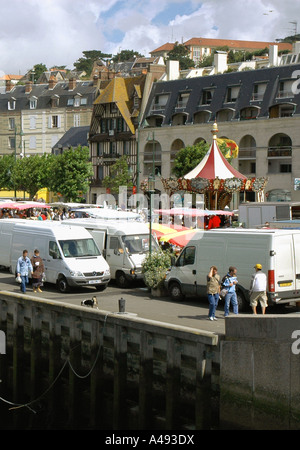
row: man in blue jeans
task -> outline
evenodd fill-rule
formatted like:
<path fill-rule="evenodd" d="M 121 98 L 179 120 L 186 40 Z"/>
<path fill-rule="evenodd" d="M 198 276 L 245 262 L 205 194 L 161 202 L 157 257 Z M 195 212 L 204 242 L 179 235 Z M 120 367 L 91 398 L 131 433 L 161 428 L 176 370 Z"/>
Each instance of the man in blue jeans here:
<path fill-rule="evenodd" d="M 26 291 L 26 284 L 28 284 L 28 278 L 29 272 L 33 272 L 33 270 L 31 262 L 28 256 L 28 252 L 27 250 L 23 250 L 23 256 L 20 257 L 17 262 L 17 276 L 20 276 L 22 281 L 21 282 L 20 288 L 23 293 L 27 292 Z"/>
<path fill-rule="evenodd" d="M 225 297 L 225 301 L 224 314 L 225 317 L 229 315 L 229 309 L 230 303 L 232 304 L 233 308 L 233 312 L 234 314 L 238 314 L 238 305 L 236 291 L 236 285 L 238 282 L 236 275 L 237 274 L 237 270 L 235 267 L 231 266 L 230 268 L 229 266 L 228 274 L 224 277 L 223 286 L 227 289 L 227 293 Z"/>

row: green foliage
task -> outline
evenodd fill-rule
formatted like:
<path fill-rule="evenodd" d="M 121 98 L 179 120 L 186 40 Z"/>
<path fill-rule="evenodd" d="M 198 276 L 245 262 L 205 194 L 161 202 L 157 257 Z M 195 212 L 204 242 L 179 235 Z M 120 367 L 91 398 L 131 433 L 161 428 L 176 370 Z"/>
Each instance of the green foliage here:
<path fill-rule="evenodd" d="M 118 62 L 122 62 L 132 60 L 138 57 L 144 57 L 139 52 L 132 50 L 122 50 L 122 51 L 115 55 L 112 59 L 112 61 L 116 63 Z"/>
<path fill-rule="evenodd" d="M 33 198 L 37 191 L 42 188 L 46 186 L 47 182 L 45 175 L 46 172 L 45 169 L 47 162 L 47 155 L 40 156 L 38 155 L 33 155 L 33 156 L 22 158 L 24 159 L 17 159 L 12 169 L 11 178 L 12 185 L 15 189 L 20 190 L 24 190 L 29 193 L 31 199 Z"/>
<path fill-rule="evenodd" d="M 70 149 L 57 156 L 52 154 L 34 155 L 15 160 L 14 155 L 5 155 L 0 158 L 0 189 L 13 189 L 26 191 L 30 194 L 30 198 L 34 197 L 38 190 L 43 188 L 47 188 L 53 192 L 62 194 L 66 201 L 80 201 L 89 188 L 90 180 L 93 174 L 91 163 L 89 161 L 89 151 L 88 147 L 81 148 L 80 147 Z"/>
<path fill-rule="evenodd" d="M 180 69 L 183 70 L 193 67 L 194 67 L 194 62 L 189 56 L 189 52 L 188 48 L 184 45 L 177 42 L 176 42 L 173 49 L 168 54 L 167 59 L 170 60 L 175 60 L 179 61 Z"/>
<path fill-rule="evenodd" d="M 110 188 L 112 193 L 118 193 L 119 186 L 126 186 L 131 189 L 133 185 L 131 173 L 130 174 L 126 156 L 124 155 L 115 162 L 110 168 L 110 175 L 105 177 L 103 180 L 103 184 L 106 188 Z"/>
<path fill-rule="evenodd" d="M 166 273 L 167 269 L 171 266 L 171 256 L 169 251 L 158 250 L 148 254 L 142 264 L 142 272 L 144 276 L 144 280 L 147 287 L 152 288 L 156 288 L 160 287 L 163 283 Z"/>
<path fill-rule="evenodd" d="M 46 65 L 42 63 L 34 65 L 33 69 L 34 73 L 34 83 L 36 83 L 39 78 L 47 69 Z"/>
<path fill-rule="evenodd" d="M 175 158 L 173 170 L 174 175 L 179 178 L 185 175 L 195 168 L 207 153 L 209 149 L 209 144 L 202 141 L 192 146 L 188 146 L 178 151 Z"/>
<path fill-rule="evenodd" d="M 93 175 L 92 166 L 89 160 L 89 151 L 88 147 L 83 147 L 79 146 L 76 148 L 72 148 L 65 150 L 62 154 L 52 158 L 48 168 L 55 176 L 52 176 L 48 184 L 49 189 L 57 193 L 59 192 L 65 199 L 67 201 L 71 201 L 75 202 L 80 200 L 87 191 L 90 183 L 90 179 Z"/>
<path fill-rule="evenodd" d="M 85 56 L 80 58 L 74 63 L 74 67 L 79 71 L 85 71 L 87 76 L 90 76 L 93 66 L 94 62 L 100 59 L 113 56 L 111 54 L 107 54 L 100 52 L 102 51 L 95 50 L 92 50 L 88 51 L 83 51 L 83 55 Z"/>
<path fill-rule="evenodd" d="M 13 189 L 12 179 L 11 176 L 15 160 L 13 153 L 12 155 L 5 155 L 1 157 L 0 158 L 0 189 L 9 189 L 7 190 Z"/>

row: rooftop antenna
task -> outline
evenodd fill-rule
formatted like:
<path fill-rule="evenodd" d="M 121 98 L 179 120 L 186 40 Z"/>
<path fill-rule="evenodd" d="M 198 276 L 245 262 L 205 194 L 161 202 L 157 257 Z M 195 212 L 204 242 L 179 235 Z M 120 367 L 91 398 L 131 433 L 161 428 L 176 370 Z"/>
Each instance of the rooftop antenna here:
<path fill-rule="evenodd" d="M 297 33 L 297 21 L 290 21 L 289 23 L 293 24 L 294 26 L 294 35 L 298 34 Z"/>

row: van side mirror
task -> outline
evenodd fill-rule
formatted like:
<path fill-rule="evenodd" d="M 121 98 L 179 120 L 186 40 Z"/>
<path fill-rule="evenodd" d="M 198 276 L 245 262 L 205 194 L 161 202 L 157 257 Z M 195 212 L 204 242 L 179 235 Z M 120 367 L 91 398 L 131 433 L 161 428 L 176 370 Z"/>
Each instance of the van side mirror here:
<path fill-rule="evenodd" d="M 175 266 L 176 260 L 175 256 L 173 254 L 171 257 L 171 265 L 174 266 Z"/>

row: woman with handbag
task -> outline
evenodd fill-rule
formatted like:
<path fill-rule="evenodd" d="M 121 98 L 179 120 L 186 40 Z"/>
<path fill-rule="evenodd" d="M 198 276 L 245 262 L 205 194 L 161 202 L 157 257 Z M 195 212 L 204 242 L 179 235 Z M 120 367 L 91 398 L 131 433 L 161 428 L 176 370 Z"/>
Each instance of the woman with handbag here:
<path fill-rule="evenodd" d="M 44 264 L 42 259 L 39 254 L 39 250 L 35 248 L 34 253 L 34 254 L 31 259 L 31 263 L 33 268 L 32 277 L 32 282 L 33 292 L 42 292 L 41 287 L 42 285 L 43 287 L 43 282 Z"/>

